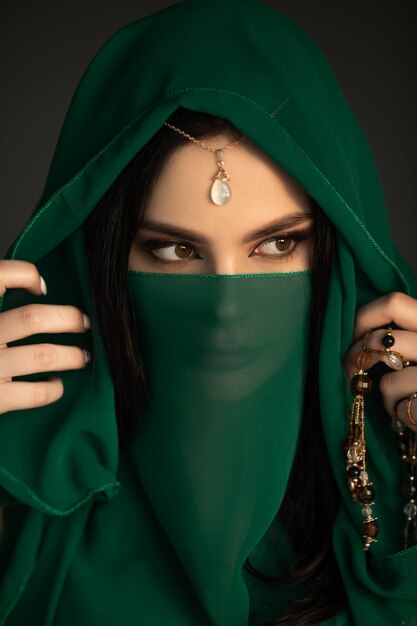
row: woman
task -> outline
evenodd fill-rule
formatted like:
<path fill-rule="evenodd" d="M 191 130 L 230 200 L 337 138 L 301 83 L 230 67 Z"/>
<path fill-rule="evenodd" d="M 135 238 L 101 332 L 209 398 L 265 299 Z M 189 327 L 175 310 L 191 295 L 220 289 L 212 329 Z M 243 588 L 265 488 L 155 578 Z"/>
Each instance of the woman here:
<path fill-rule="evenodd" d="M 302 30 L 278 12 L 251 0 L 225 3 L 194 0 L 174 5 L 125 27 L 111 38 L 89 66 L 70 106 L 39 207 L 0 265 L 3 297 L 1 317 L 0 454 L 4 528 L 1 557 L 0 623 L 62 626 L 75 623 L 108 625 L 385 624 L 415 624 L 417 605 L 413 575 L 417 570 L 417 549 L 413 540 L 415 468 L 405 441 L 415 442 L 417 411 L 412 395 L 416 388 L 417 279 L 391 241 L 381 186 L 371 150 L 324 56 Z M 359 419 L 349 442 L 350 409 Z M 60 380 L 45 381 L 45 372 L 59 374 Z M 49 291 L 40 301 L 42 276 Z"/>

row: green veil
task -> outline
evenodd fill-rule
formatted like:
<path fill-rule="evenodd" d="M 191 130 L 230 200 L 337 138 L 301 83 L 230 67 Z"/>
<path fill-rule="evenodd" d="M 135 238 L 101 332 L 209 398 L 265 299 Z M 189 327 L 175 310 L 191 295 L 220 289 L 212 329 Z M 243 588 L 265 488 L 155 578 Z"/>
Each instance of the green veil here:
<path fill-rule="evenodd" d="M 38 334 L 13 345 L 43 342 L 76 345 L 91 350 L 94 360 L 85 370 L 56 372 L 64 381 L 64 396 L 56 403 L 35 409 L 9 412 L 0 416 L 0 504 L 7 508 L 1 554 L 0 625 L 67 626 L 71 624 L 138 626 L 244 626 L 252 623 L 250 606 L 263 603 L 261 586 L 238 576 L 241 561 L 233 561 L 225 549 L 217 551 L 219 571 L 234 572 L 236 587 L 224 577 L 223 596 L 211 594 L 205 559 L 210 546 L 183 540 L 192 520 L 178 515 L 177 502 L 186 502 L 192 486 L 185 473 L 180 493 L 163 494 L 173 483 L 155 474 L 145 476 L 154 452 L 138 440 L 131 450 L 132 464 L 127 464 L 118 449 L 113 380 L 97 326 L 86 255 L 84 222 L 117 176 L 179 106 L 225 117 L 295 178 L 336 226 L 337 248 L 332 271 L 319 357 L 320 397 L 324 436 L 342 501 L 333 528 L 333 545 L 349 601 L 349 610 L 329 621 L 330 625 L 417 624 L 417 546 L 402 551 L 403 499 L 400 492 L 402 470 L 389 418 L 375 392 L 367 410 L 368 469 L 377 493 L 373 509 L 382 529 L 368 559 L 362 548 L 362 515 L 346 486 L 344 449 L 351 395 L 341 361 L 352 341 L 356 308 L 384 294 L 398 290 L 417 297 L 417 278 L 391 240 L 381 182 L 371 148 L 326 58 L 305 32 L 278 11 L 252 0 L 189 0 L 149 15 L 117 31 L 95 56 L 82 78 L 65 119 L 43 194 L 25 229 L 10 246 L 5 258 L 34 262 L 48 285 L 48 296 L 37 297 L 20 288 L 7 291 L 0 302 L 3 311 L 33 302 L 75 305 L 92 317 L 91 334 Z M 267 511 L 264 528 L 258 527 L 259 545 L 245 545 L 259 569 L 265 564 L 271 539 L 267 532 Z M 259 431 L 258 445 L 245 449 L 255 470 L 264 459 L 266 439 Z M 154 277 L 129 275 L 130 284 L 151 296 Z M 228 449 L 222 457 L 232 467 L 240 445 L 217 440 Z M 262 285 L 274 298 L 274 277 L 247 284 Z M 240 506 L 239 491 L 229 490 L 228 505 Z M 243 282 L 230 280 L 236 299 Z M 254 491 L 256 471 L 244 476 Z M 199 295 L 205 307 L 210 303 L 210 290 Z M 282 466 L 277 464 L 275 478 L 282 481 Z M 45 376 L 33 374 L 25 380 L 42 380 Z M 221 281 L 211 281 L 214 296 Z M 167 438 L 165 452 L 176 450 Z M 264 421 L 273 434 L 274 422 Z M 191 279 L 183 288 L 193 290 Z M 233 433 L 225 427 L 224 438 Z"/>

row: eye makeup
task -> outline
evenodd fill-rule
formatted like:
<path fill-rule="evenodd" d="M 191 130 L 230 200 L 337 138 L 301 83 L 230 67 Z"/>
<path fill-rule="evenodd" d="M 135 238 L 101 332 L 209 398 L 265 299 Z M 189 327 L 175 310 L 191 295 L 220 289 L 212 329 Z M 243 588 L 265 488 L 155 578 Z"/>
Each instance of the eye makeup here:
<path fill-rule="evenodd" d="M 186 241 L 176 240 L 149 239 L 142 241 L 136 240 L 135 246 L 138 251 L 143 251 L 157 266 L 175 265 L 187 263 L 203 259 L 194 245 Z M 256 256 L 274 261 L 289 261 L 298 250 L 299 246 L 310 239 L 312 235 L 312 229 L 310 226 L 308 229 L 278 234 L 271 236 L 257 244 L 249 256 L 251 257 Z M 158 251 L 166 255 L 170 253 L 172 248 L 173 255 L 178 254 L 185 253 L 190 249 L 190 254 L 177 258 L 173 258 L 158 256 Z M 271 253 L 261 253 L 255 251 L 269 247 Z M 277 252 L 274 252 L 274 246 L 282 245 L 283 249 L 275 248 Z"/>

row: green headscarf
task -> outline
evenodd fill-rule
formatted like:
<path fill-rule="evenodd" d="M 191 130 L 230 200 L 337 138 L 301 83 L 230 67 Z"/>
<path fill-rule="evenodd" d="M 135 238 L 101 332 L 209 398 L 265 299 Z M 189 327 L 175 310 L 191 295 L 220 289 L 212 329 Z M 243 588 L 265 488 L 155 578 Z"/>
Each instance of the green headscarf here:
<path fill-rule="evenodd" d="M 320 348 L 319 371 L 323 429 L 333 472 L 341 494 L 341 505 L 334 524 L 333 545 L 349 601 L 349 610 L 332 619 L 329 624 L 417 624 L 417 547 L 401 551 L 403 499 L 399 490 L 402 469 L 389 419 L 375 393 L 367 406 L 368 469 L 377 493 L 373 509 L 382 528 L 368 560 L 362 548 L 362 513 L 348 491 L 342 442 L 346 439 L 348 409 L 352 398 L 341 361 L 351 343 L 357 307 L 393 290 L 417 296 L 417 279 L 391 240 L 382 188 L 372 152 L 360 124 L 347 103 L 327 59 L 305 33 L 281 13 L 252 0 L 193 0 L 168 7 L 121 29 L 103 46 L 87 69 L 68 111 L 41 200 L 27 226 L 9 249 L 5 258 L 34 262 L 48 284 L 48 296 L 39 298 L 20 288 L 7 291 L 0 304 L 6 310 L 32 302 L 75 305 L 92 317 L 91 334 L 40 334 L 12 345 L 46 342 L 81 346 L 92 351 L 93 361 L 87 369 L 55 372 L 64 380 L 64 395 L 58 402 L 39 408 L 9 412 L 0 416 L 0 470 L 1 504 L 8 507 L 1 555 L 4 566 L 0 584 L 0 626 L 136 625 L 246 626 L 264 601 L 263 590 L 240 571 L 245 556 L 253 555 L 253 564 L 262 570 L 272 540 L 266 531 L 283 494 L 299 425 L 282 422 L 272 414 L 248 412 L 240 431 L 236 427 L 237 415 L 210 415 L 187 406 L 188 415 L 174 409 L 175 423 L 169 423 L 170 396 L 153 414 L 167 419 L 158 431 L 153 424 L 130 448 L 128 464 L 118 447 L 113 381 L 94 315 L 85 244 L 85 221 L 120 172 L 180 105 L 226 118 L 293 176 L 336 226 L 337 245 Z M 153 276 L 128 272 L 134 306 L 149 320 L 150 364 L 153 357 L 151 296 L 176 298 L 171 286 L 183 281 L 182 288 L 199 294 L 192 310 L 204 316 L 220 300 L 223 282 L 230 287 L 235 302 L 244 307 L 243 286 L 268 294 L 270 306 L 279 309 L 278 289 L 298 285 L 294 298 L 303 297 L 297 310 L 308 312 L 308 275 L 229 278 Z M 187 445 L 193 425 L 187 418 L 194 414 L 207 429 L 204 441 L 199 430 L 195 450 Z M 281 445 L 279 433 L 289 437 L 285 464 L 272 453 Z M 197 484 L 193 479 L 197 454 L 208 454 Z M 180 308 L 170 321 L 168 337 L 181 328 Z M 295 365 L 299 383 L 304 380 L 302 349 Z M 277 389 L 270 376 L 260 391 L 266 394 Z M 259 312 L 248 291 L 252 309 L 246 312 L 252 321 Z M 242 458 L 246 464 L 239 484 L 238 466 Z M 204 387 L 189 381 L 188 394 Z M 219 521 L 218 543 L 211 532 Z M 301 315 L 296 328 L 303 329 L 306 319 Z M 41 380 L 44 376 L 32 375 L 25 380 Z M 234 524 L 241 510 L 242 526 Z M 297 403 L 290 410 L 299 418 Z M 228 400 L 215 397 L 219 407 Z M 152 456 L 160 452 L 159 467 Z M 276 384 L 283 384 L 280 368 Z"/>

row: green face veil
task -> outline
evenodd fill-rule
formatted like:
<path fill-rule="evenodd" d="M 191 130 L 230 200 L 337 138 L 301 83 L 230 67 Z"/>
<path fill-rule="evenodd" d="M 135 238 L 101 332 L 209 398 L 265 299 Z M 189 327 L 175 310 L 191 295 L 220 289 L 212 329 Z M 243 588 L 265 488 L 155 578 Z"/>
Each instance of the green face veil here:
<path fill-rule="evenodd" d="M 85 221 L 124 167 L 180 106 L 226 118 L 293 176 L 333 222 L 336 230 L 336 250 L 320 346 L 319 385 L 322 424 L 329 458 L 342 499 L 331 537 L 350 607 L 328 624 L 416 624 L 417 547 L 401 551 L 402 506 L 400 463 L 388 417 L 376 393 L 367 404 L 367 465 L 377 496 L 373 510 L 382 528 L 369 560 L 362 549 L 362 514 L 346 488 L 343 445 L 351 396 L 341 361 L 351 343 L 356 308 L 386 293 L 398 290 L 417 297 L 417 279 L 392 242 L 381 184 L 372 152 L 361 127 L 345 99 L 329 63 L 307 34 L 279 12 L 252 0 L 193 0 L 168 7 L 121 29 L 102 47 L 85 72 L 67 114 L 42 196 L 25 229 L 10 247 L 5 257 L 34 262 L 48 284 L 48 297 L 39 298 L 21 289 L 8 290 L 0 303 L 3 311 L 30 303 L 72 304 L 89 314 L 94 324 L 90 335 L 37 334 L 12 345 L 42 342 L 77 345 L 91 350 L 94 360 L 87 369 L 55 372 L 63 379 L 65 393 L 58 402 L 34 409 L 9 412 L 0 416 L 0 499 L 6 511 L 1 558 L 0 625 L 67 626 L 74 624 L 138 626 L 242 626 L 253 623 L 257 607 L 265 607 L 265 619 L 277 614 L 267 607 L 279 590 L 268 590 L 241 570 L 246 557 L 262 572 L 272 560 L 278 569 L 292 560 L 273 523 L 285 489 L 299 433 L 306 358 L 304 339 L 311 303 L 311 273 L 241 276 L 162 276 L 129 272 L 128 283 L 134 309 L 146 328 L 144 354 L 151 381 L 152 399 L 145 412 L 145 427 L 125 455 L 118 448 L 113 379 L 96 320 L 86 255 Z M 230 352 L 219 355 L 219 342 L 230 334 Z M 36 373 L 25 380 L 45 379 Z"/>
<path fill-rule="evenodd" d="M 146 414 L 146 427 L 130 450 L 130 457 L 140 476 L 143 487 L 161 524 L 172 542 L 207 612 L 214 622 L 243 624 L 247 622 L 248 596 L 242 574 L 242 563 L 262 538 L 280 506 L 292 464 L 302 415 L 311 291 L 311 270 L 301 272 L 254 275 L 182 275 L 129 273 L 129 286 L 138 318 L 146 340 L 145 359 L 150 377 L 152 403 Z"/>

